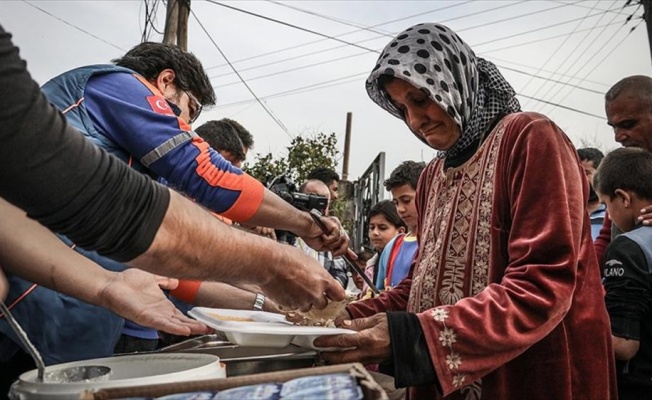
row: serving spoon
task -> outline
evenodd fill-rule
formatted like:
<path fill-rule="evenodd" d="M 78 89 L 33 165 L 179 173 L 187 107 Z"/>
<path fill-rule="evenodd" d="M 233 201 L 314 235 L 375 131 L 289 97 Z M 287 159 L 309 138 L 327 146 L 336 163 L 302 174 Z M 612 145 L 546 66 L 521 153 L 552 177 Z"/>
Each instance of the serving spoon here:
<path fill-rule="evenodd" d="M 37 382 L 41 382 L 52 383 L 68 383 L 86 381 L 96 381 L 107 380 L 111 370 L 108 366 L 78 366 L 59 369 L 45 374 L 45 366 L 42 358 L 36 347 L 32 344 L 27 335 L 20 325 L 15 319 L 8 308 L 3 301 L 0 301 L 0 311 L 2 311 L 10 326 L 26 349 L 34 361 L 37 367 Z"/>

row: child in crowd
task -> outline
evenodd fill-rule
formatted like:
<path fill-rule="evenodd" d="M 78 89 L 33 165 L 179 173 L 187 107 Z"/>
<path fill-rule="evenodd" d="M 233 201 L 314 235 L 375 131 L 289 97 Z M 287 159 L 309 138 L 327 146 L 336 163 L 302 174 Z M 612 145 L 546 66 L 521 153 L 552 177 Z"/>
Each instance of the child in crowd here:
<path fill-rule="evenodd" d="M 604 158 L 594 179 L 595 188 L 601 199 L 606 205 L 612 223 L 624 232 L 612 240 L 606 251 L 604 271 L 605 301 L 610 318 L 614 352 L 616 360 L 619 398 L 624 400 L 635 399 L 649 399 L 652 392 L 652 226 L 642 226 L 639 216 L 640 210 L 648 206 L 652 201 L 652 153 L 638 148 L 621 148 L 613 151 Z"/>
<path fill-rule="evenodd" d="M 366 275 L 370 278 L 374 283 L 378 274 L 378 264 L 379 256 L 389 241 L 397 235 L 405 232 L 407 228 L 405 223 L 398 214 L 396 206 L 392 201 L 384 200 L 375 204 L 371 209 L 369 213 L 369 224 L 368 233 L 371 244 L 376 252 L 372 258 L 367 263 L 365 270 Z M 365 284 L 363 287 L 360 298 L 368 298 L 373 296 L 371 289 Z"/>
<path fill-rule="evenodd" d="M 408 273 L 418 248 L 416 231 L 417 213 L 415 201 L 416 189 L 419 177 L 425 166 L 424 162 L 405 161 L 392 171 L 390 178 L 384 182 L 385 188 L 392 193 L 393 201 L 397 208 L 398 214 L 407 226 L 407 232 L 396 236 L 386 245 L 380 257 L 379 264 L 379 270 L 375 282 L 376 286 L 381 290 L 388 290 L 397 285 Z"/>

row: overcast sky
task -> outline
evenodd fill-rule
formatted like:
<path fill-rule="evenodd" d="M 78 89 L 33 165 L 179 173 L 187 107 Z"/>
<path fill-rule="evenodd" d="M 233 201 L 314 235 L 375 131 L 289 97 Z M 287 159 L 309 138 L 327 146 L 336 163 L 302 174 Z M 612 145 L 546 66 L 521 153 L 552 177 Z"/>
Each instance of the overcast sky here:
<path fill-rule="evenodd" d="M 228 117 L 239 121 L 253 133 L 256 141 L 253 153 L 284 153 L 293 135 L 335 131 L 342 151 L 347 111 L 354 113 L 349 178 L 356 180 L 381 150 L 387 153 L 386 176 L 401 161 L 410 159 L 428 161 L 435 152 L 415 139 L 402 122 L 386 113 L 369 100 L 364 89 L 364 80 L 375 64 L 378 53 L 395 34 L 414 24 L 422 22 L 440 22 L 454 30 L 481 56 L 496 63 L 517 92 L 523 109 L 543 112 L 563 128 L 578 147 L 584 140 L 609 150 L 617 146 L 604 117 L 603 94 L 613 83 L 626 76 L 636 74 L 649 75 L 651 62 L 645 24 L 636 5 L 624 8 L 625 1 L 305 1 L 193 1 L 189 25 L 189 49 L 203 62 L 216 90 L 219 104 L 202 114 L 196 126 L 208 120 Z M 108 1 L 34 1 L 0 0 L 0 23 L 11 32 L 35 79 L 41 83 L 69 69 L 86 64 L 106 63 L 140 42 L 145 26 L 145 1 Z M 234 72 L 234 67 L 280 123 L 276 122 L 254 98 Z M 164 5 L 160 2 L 154 28 L 162 30 L 164 23 Z M 160 41 L 162 36 L 150 29 L 149 40 Z M 217 47 L 234 66 L 229 66 Z"/>

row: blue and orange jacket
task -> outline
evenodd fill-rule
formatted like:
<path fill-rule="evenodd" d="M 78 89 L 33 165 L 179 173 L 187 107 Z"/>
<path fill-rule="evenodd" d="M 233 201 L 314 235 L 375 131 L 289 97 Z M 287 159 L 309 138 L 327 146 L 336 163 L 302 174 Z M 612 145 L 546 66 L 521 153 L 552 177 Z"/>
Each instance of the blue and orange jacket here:
<path fill-rule="evenodd" d="M 153 176 L 165 179 L 169 185 L 213 211 L 238 222 L 245 222 L 254 215 L 262 202 L 264 188 L 262 184 L 232 165 L 202 139 L 181 119 L 175 115 L 170 105 L 158 90 L 139 75 L 128 69 L 112 65 L 96 65 L 78 68 L 55 77 L 41 88 L 50 101 L 66 115 L 68 121 L 96 144 L 114 154 L 138 170 L 145 170 Z"/>

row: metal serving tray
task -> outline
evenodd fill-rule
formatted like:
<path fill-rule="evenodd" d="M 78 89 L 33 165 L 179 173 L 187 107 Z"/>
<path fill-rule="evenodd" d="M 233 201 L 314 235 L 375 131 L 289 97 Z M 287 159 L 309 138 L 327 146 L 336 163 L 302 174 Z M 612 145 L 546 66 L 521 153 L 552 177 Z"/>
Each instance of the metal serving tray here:
<path fill-rule="evenodd" d="M 320 364 L 318 352 L 293 345 L 280 348 L 256 347 L 242 347 L 223 340 L 221 336 L 216 334 L 200 336 L 159 349 L 157 352 L 164 353 L 182 352 L 187 353 L 197 353 L 217 355 L 227 366 L 227 376 L 229 377 L 266 372 L 313 367 Z"/>

